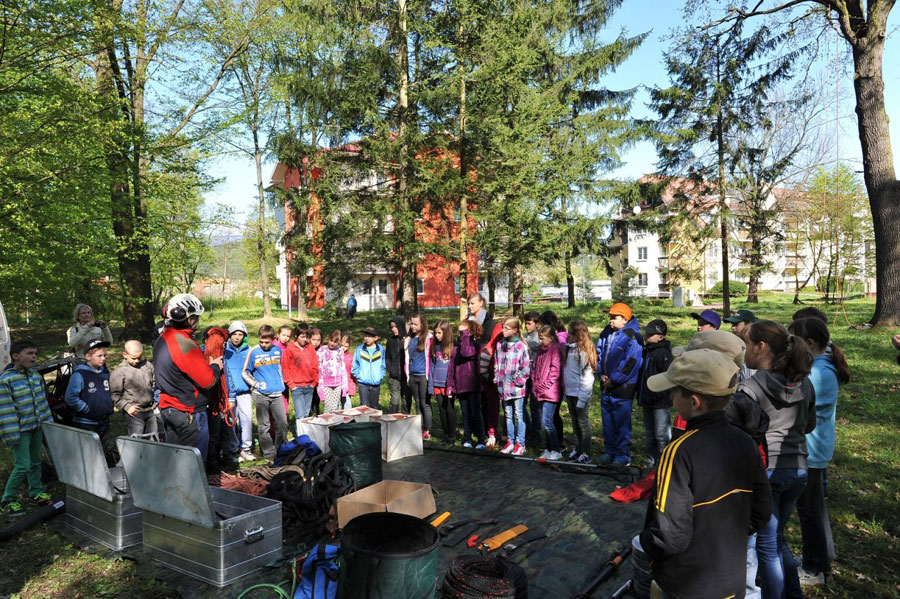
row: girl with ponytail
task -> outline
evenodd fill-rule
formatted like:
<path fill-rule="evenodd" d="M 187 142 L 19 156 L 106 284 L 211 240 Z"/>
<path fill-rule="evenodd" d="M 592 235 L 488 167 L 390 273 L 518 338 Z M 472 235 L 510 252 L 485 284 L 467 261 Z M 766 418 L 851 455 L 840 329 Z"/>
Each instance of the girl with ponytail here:
<path fill-rule="evenodd" d="M 847 383 L 850 379 L 850 371 L 843 351 L 831 342 L 827 324 L 816 318 L 806 318 L 793 321 L 789 328 L 790 332 L 805 343 L 813 356 L 813 362 L 810 379 L 815 390 L 816 428 L 806 436 L 808 452 L 808 481 L 804 493 L 797 502 L 797 510 L 801 526 L 803 559 L 799 574 L 801 584 L 821 585 L 825 583 L 825 575 L 830 573 L 834 549 L 824 492 L 827 465 L 832 458 L 835 444 L 835 414 L 839 385 Z"/>
<path fill-rule="evenodd" d="M 769 417 L 769 428 L 766 434 L 768 474 L 772 496 L 772 515 L 770 520 L 758 533 L 757 549 L 763 597 L 770 598 L 802 599 L 798 575 L 798 570 L 792 554 L 784 538 L 784 527 L 807 484 L 807 450 L 806 435 L 816 427 L 815 393 L 809 378 L 813 357 L 804 340 L 792 335 L 780 324 L 768 319 L 749 324 L 744 336 L 747 346 L 744 358 L 748 368 L 757 369 L 757 373 L 741 383 L 735 395 L 737 399 L 756 401 Z M 747 397 L 737 398 L 741 393 Z"/>

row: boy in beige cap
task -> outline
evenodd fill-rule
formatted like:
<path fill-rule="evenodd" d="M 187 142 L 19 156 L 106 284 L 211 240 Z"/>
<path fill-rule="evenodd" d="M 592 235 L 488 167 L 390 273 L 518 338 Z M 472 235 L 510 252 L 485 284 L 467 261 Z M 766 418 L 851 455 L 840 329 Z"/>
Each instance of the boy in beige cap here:
<path fill-rule="evenodd" d="M 666 372 L 648 378 L 647 385 L 654 393 L 671 389 L 674 408 L 687 422 L 686 432 L 663 451 L 644 529 L 640 535 L 640 544 L 651 561 L 654 580 L 668 596 L 675 598 L 709 599 L 745 595 L 747 534 L 767 522 L 771 514 L 771 501 L 767 478 L 757 449 L 752 439 L 730 423 L 723 410 L 737 387 L 738 367 L 729 357 L 715 350 L 701 349 L 685 352 L 674 360 Z"/>

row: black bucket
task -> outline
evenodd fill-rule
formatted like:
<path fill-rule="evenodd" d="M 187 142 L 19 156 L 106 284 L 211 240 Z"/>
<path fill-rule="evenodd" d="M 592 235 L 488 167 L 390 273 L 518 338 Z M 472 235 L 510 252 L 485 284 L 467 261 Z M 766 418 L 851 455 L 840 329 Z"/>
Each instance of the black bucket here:
<path fill-rule="evenodd" d="M 330 449 L 333 454 L 342 458 L 345 470 L 349 472 L 358 490 L 383 480 L 381 426 L 378 422 L 350 422 L 330 427 Z"/>
<path fill-rule="evenodd" d="M 341 535 L 342 564 L 339 575 L 337 599 L 433 599 L 437 580 L 436 567 L 439 555 L 439 535 L 433 526 L 419 519 L 408 515 L 385 512 L 378 512 L 358 516 L 346 524 Z"/>

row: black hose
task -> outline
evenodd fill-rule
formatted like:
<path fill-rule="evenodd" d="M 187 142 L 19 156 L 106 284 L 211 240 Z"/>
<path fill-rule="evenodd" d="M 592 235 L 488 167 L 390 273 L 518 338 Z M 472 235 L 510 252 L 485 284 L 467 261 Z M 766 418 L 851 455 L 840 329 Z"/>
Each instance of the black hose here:
<path fill-rule="evenodd" d="M 483 558 L 479 556 L 458 556 L 448 569 L 444 579 L 441 592 L 444 599 L 527 599 L 527 581 L 524 570 L 516 564 L 504 558 Z"/>

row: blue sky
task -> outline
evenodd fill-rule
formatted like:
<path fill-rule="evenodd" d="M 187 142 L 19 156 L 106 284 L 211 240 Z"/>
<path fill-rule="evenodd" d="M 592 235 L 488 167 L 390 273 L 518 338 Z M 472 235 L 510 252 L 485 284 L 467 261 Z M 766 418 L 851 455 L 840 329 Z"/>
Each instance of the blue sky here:
<path fill-rule="evenodd" d="M 607 79 L 607 86 L 614 89 L 639 87 L 633 109 L 634 117 L 644 117 L 652 115 L 645 105 L 650 99 L 645 88 L 666 85 L 667 77 L 662 58 L 669 44 L 665 39 L 672 29 L 682 24 L 682 3 L 674 0 L 625 0 L 622 7 L 611 20 L 609 30 L 611 39 L 624 27 L 630 36 L 649 31 L 648 37 L 629 60 Z M 239 156 L 225 156 L 217 158 L 209 164 L 207 171 L 212 177 L 224 179 L 216 189 L 206 194 L 206 201 L 211 204 L 220 203 L 233 207 L 238 214 L 237 221 L 241 223 L 248 212 L 255 204 L 256 184 L 255 167 L 252 161 Z M 891 127 L 895 166 L 900 172 L 900 69 L 893 68 L 900 63 L 900 41 L 896 33 L 887 40 L 883 63 L 886 92 L 886 105 L 889 116 L 893 117 Z M 839 149 L 840 160 L 856 162 L 856 169 L 861 169 L 859 144 L 852 91 L 852 69 L 844 69 L 836 75 L 839 81 L 830 80 L 840 86 L 844 100 L 838 106 L 842 134 L 833 147 Z M 641 142 L 624 154 L 624 166 L 610 175 L 622 178 L 636 178 L 655 169 L 656 154 L 651 142 Z M 823 63 L 833 70 L 835 45 L 833 36 L 826 47 Z M 889 33 L 900 26 L 900 9 L 894 9 L 888 24 Z M 270 161 L 264 165 L 263 173 L 266 184 L 275 164 Z M 841 40 L 840 51 L 846 52 L 846 44 Z M 834 154 L 822 160 L 836 160 Z"/>

